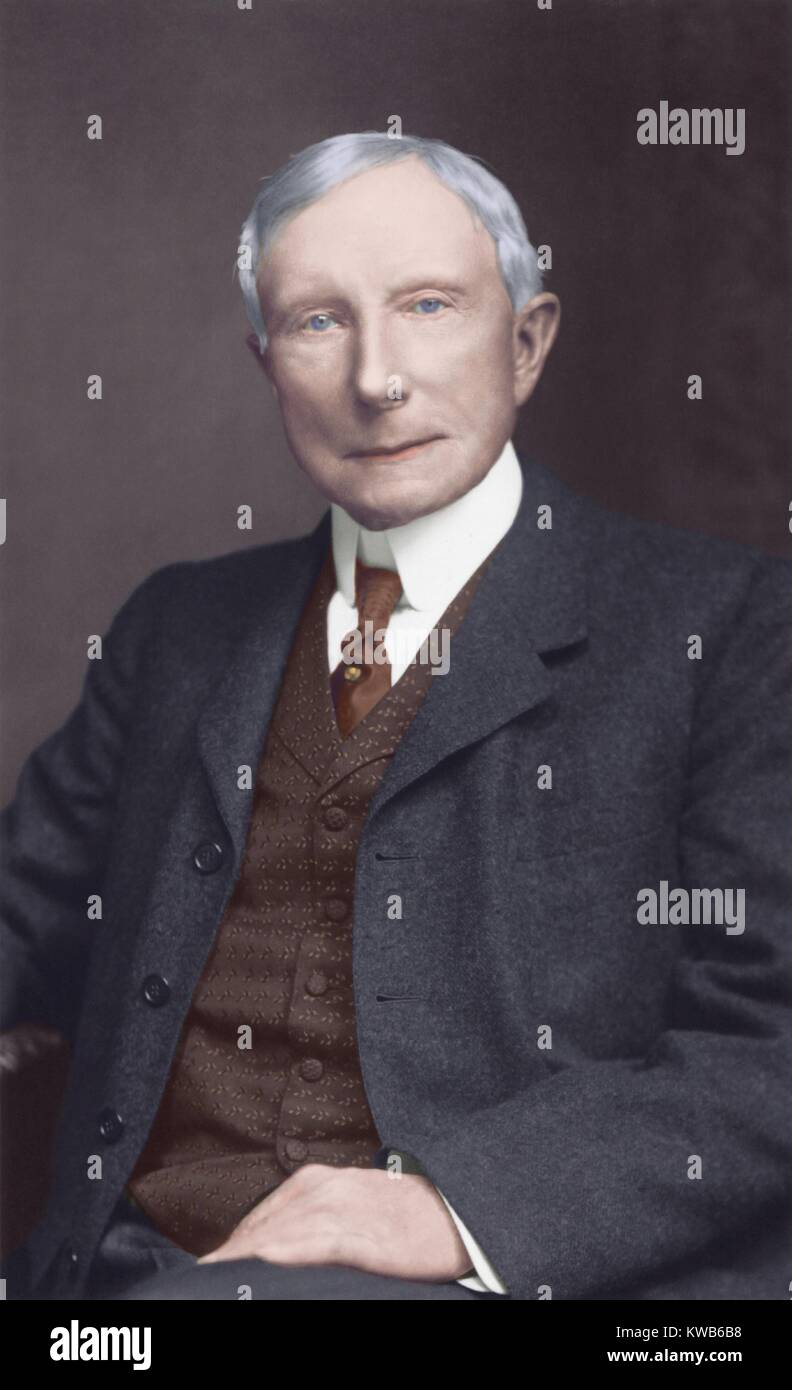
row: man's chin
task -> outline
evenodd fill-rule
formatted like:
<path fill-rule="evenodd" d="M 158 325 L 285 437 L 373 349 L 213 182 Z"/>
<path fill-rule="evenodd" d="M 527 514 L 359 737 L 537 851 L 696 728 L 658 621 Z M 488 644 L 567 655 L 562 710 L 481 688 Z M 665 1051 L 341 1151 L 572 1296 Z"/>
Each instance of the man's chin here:
<path fill-rule="evenodd" d="M 357 504 L 352 500 L 338 502 L 350 516 L 362 526 L 373 532 L 383 531 L 404 525 L 416 517 L 424 514 L 425 510 L 413 507 L 389 508 L 383 506 L 374 508 Z"/>
<path fill-rule="evenodd" d="M 382 495 L 372 496 L 369 490 L 366 496 L 348 495 L 338 499 L 338 504 L 361 525 L 374 532 L 406 525 L 411 521 L 435 511 L 446 505 L 450 499 L 446 493 L 436 493 L 415 487 L 404 488 L 402 496 L 394 496 L 391 489 L 382 489 Z"/>

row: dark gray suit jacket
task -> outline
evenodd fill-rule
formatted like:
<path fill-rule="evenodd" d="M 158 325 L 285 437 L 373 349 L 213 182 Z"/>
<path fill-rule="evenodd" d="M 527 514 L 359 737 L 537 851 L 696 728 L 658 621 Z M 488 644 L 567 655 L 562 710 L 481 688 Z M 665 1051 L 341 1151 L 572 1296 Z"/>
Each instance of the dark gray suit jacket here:
<path fill-rule="evenodd" d="M 368 1099 L 383 1143 L 414 1155 L 478 1240 L 514 1298 L 607 1299 L 789 1298 L 790 1252 L 792 1017 L 792 564 L 745 548 L 617 515 L 575 494 L 541 465 L 523 462 L 525 487 L 518 517 L 494 556 L 451 649 L 451 674 L 436 679 L 375 794 L 360 842 L 355 888 L 354 971 L 360 1056 Z M 115 618 L 71 718 L 29 757 L 5 820 L 2 1027 L 29 1020 L 56 1025 L 75 1045 L 50 1207 L 14 1266 L 35 1290 L 48 1267 L 55 1296 L 78 1296 L 84 1271 L 151 1126 L 190 1002 L 241 865 L 253 793 L 237 789 L 239 766 L 256 767 L 298 616 L 330 541 L 329 510 L 309 537 L 160 569 L 136 589 Z M 636 894 L 665 880 L 673 887 L 745 888 L 746 931 L 729 934 L 724 925 L 639 925 Z M 215 872 L 197 870 L 196 848 L 216 843 Z M 87 897 L 102 893 L 102 922 L 87 920 Z M 553 506 L 552 530 L 537 528 L 537 507 Z M 86 1177 L 92 1154 L 103 1155 L 102 1181 Z M 400 922 L 386 912 L 392 893 L 404 900 Z M 143 990 L 149 976 L 164 978 L 168 989 Z M 701 638 L 701 660 L 689 659 L 691 636 Z M 538 785 L 549 765 L 553 788 Z"/>

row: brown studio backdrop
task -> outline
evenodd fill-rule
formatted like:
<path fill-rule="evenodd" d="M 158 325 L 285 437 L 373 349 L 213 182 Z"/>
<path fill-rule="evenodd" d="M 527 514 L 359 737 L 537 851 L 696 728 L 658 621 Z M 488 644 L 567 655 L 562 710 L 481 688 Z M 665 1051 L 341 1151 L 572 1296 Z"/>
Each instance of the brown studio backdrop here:
<path fill-rule="evenodd" d="M 239 11 L 234 0 L 8 0 L 0 6 L 4 312 L 0 352 L 5 392 L 2 495 L 8 499 L 8 540 L 0 550 L 3 592 L 2 801 L 10 799 L 22 759 L 65 716 L 80 692 L 88 634 L 102 632 L 132 587 L 158 566 L 304 532 L 325 508 L 288 453 L 274 404 L 242 340 L 248 327 L 232 271 L 238 231 L 263 176 L 308 143 L 345 130 L 380 128 L 397 113 L 406 131 L 439 137 L 484 158 L 516 194 L 534 242 L 551 244 L 555 263 L 546 283 L 563 299 L 562 332 L 536 396 L 523 413 L 517 445 L 610 506 L 789 553 L 789 474 L 783 374 L 788 352 L 788 6 L 784 3 L 676 0 L 559 1 L 543 12 L 530 0 L 399 0 L 254 0 L 253 12 Z M 674 104 L 747 108 L 747 149 L 737 158 L 718 148 L 643 148 L 635 142 L 636 110 L 666 98 Z M 254 506 L 254 532 L 238 532 L 235 511 L 242 502 Z M 703 401 L 687 401 L 685 379 L 694 371 L 704 377 Z M 86 120 L 97 112 L 104 120 L 102 143 L 86 140 Z M 103 376 L 103 402 L 86 400 L 86 377 Z"/>

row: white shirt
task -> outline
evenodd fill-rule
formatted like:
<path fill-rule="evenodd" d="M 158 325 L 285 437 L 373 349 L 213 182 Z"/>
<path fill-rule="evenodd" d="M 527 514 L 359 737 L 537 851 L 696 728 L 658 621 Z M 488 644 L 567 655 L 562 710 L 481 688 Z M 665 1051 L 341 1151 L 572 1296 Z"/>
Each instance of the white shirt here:
<path fill-rule="evenodd" d="M 355 603 L 355 560 L 359 554 L 362 563 L 397 571 L 404 590 L 394 609 L 383 641 L 392 668 L 392 684 L 399 680 L 422 643 L 458 592 L 510 528 L 519 508 L 522 492 L 522 470 L 510 440 L 483 479 L 463 496 L 436 511 L 399 526 L 375 533 L 362 526 L 337 504 L 331 504 L 332 542 L 337 588 L 328 605 L 327 622 L 328 669 L 332 672 L 342 659 L 342 639 L 358 625 Z M 479 1246 L 440 1191 L 478 1275 L 458 1279 L 461 1284 L 481 1292 L 509 1293 Z"/>

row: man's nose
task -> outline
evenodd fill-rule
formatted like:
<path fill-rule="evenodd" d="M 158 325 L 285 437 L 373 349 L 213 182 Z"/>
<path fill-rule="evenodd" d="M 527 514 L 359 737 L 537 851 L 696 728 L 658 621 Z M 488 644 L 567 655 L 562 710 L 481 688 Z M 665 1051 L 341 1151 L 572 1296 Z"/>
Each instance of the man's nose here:
<path fill-rule="evenodd" d="M 382 408 L 397 404 L 403 397 L 405 390 L 400 363 L 396 361 L 396 354 L 383 325 L 379 323 L 368 323 L 358 327 L 352 366 L 352 383 L 357 398 L 366 405 Z"/>

